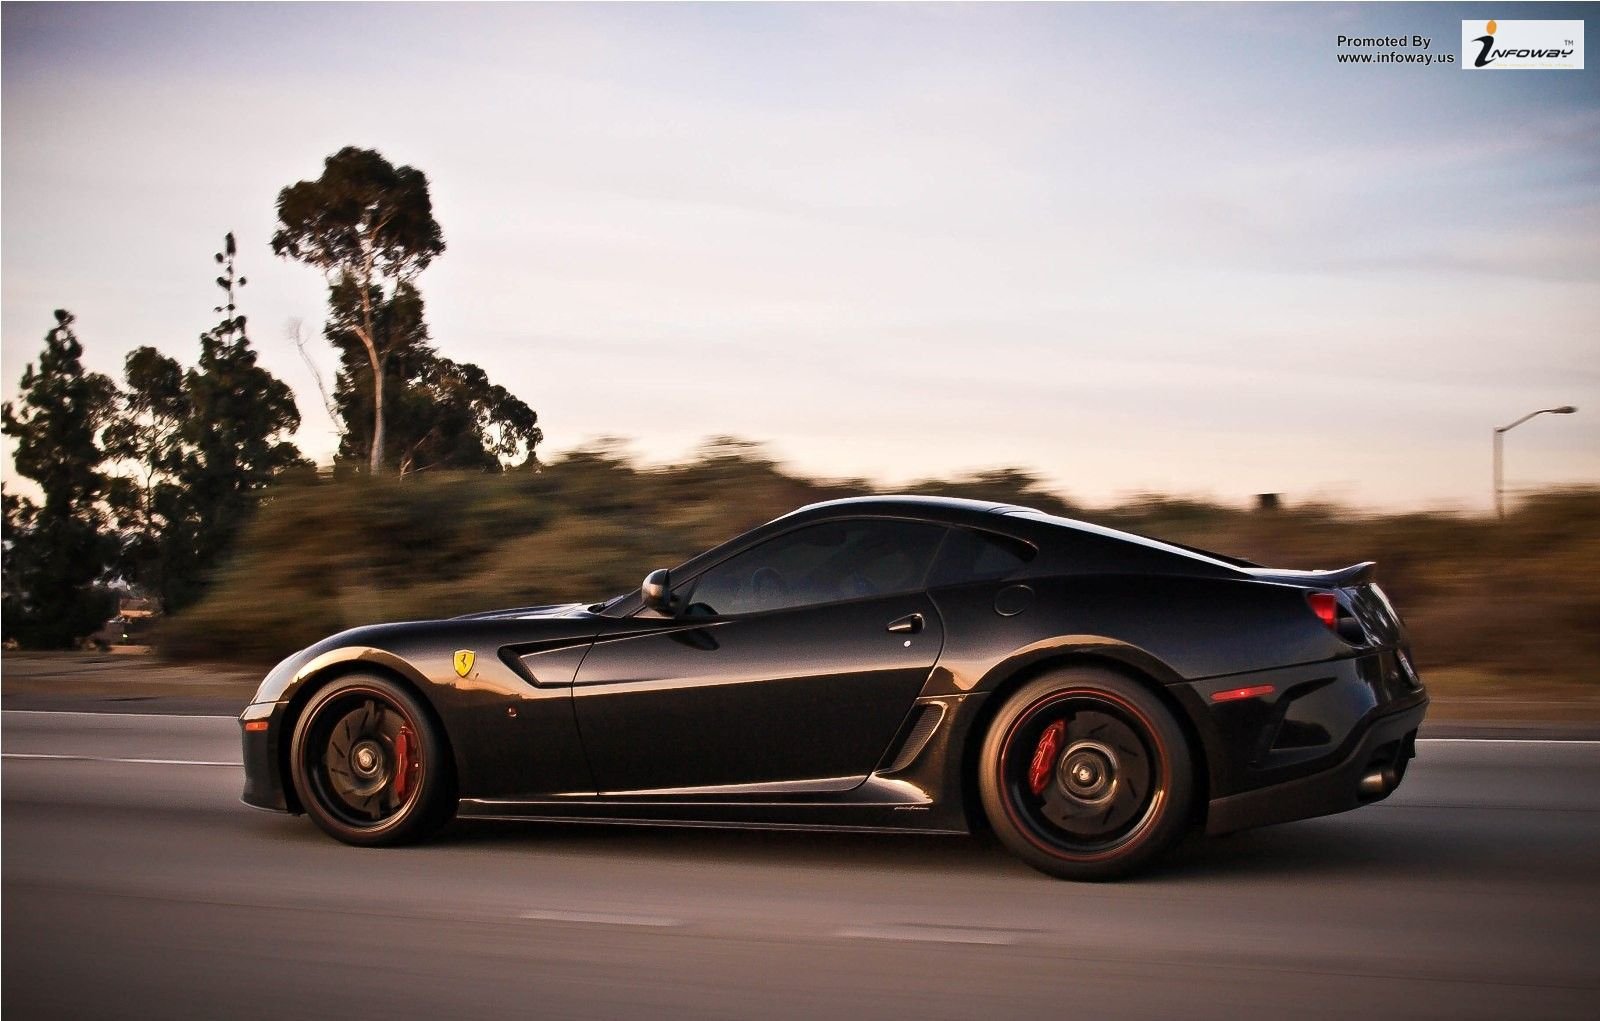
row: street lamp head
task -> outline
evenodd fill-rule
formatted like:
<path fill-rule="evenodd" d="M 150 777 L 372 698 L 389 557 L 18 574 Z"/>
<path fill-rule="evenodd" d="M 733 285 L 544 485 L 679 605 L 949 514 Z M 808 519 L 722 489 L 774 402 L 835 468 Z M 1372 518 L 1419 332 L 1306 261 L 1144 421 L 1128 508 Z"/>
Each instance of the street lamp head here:
<path fill-rule="evenodd" d="M 1530 412 L 1505 426 L 1496 427 L 1493 432 L 1494 497 L 1497 515 L 1503 519 L 1504 515 L 1502 472 L 1502 438 L 1504 434 L 1519 425 L 1541 414 L 1559 414 L 1566 415 L 1575 413 L 1578 409 L 1570 404 L 1558 407 L 1538 410 Z"/>

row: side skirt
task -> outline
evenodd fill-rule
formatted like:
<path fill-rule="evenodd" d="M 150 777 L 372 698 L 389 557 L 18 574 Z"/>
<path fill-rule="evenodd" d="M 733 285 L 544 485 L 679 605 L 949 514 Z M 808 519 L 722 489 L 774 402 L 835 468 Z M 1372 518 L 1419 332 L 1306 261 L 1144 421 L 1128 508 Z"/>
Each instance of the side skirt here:
<path fill-rule="evenodd" d="M 875 776 L 848 791 L 806 791 L 729 793 L 719 796 L 686 797 L 679 793 L 657 795 L 565 796 L 515 800 L 464 798 L 459 801 L 458 815 L 471 818 L 526 819 L 655 825 L 828 830 L 909 831 L 943 833 L 965 833 L 964 819 L 942 810 L 919 786 L 903 781 Z"/>
<path fill-rule="evenodd" d="M 693 829 L 716 829 L 800 832 L 895 833 L 933 835 L 966 836 L 970 831 L 912 825 L 866 825 L 862 824 L 744 821 L 721 821 L 686 819 L 657 819 L 556 814 L 545 815 L 529 813 L 510 814 L 486 810 L 470 809 L 464 801 L 459 817 L 485 820 L 564 823 Z"/>

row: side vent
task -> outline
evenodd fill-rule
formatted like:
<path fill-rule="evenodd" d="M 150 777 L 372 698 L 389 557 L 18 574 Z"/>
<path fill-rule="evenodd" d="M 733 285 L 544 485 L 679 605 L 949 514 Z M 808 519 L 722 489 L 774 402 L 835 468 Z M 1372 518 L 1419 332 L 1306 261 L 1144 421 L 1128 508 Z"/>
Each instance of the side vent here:
<path fill-rule="evenodd" d="M 883 772 L 892 774 L 907 768 L 922 751 L 942 721 L 945 711 L 945 705 L 937 703 L 930 703 L 922 707 L 920 713 L 911 726 L 899 751 L 893 760 Z"/>

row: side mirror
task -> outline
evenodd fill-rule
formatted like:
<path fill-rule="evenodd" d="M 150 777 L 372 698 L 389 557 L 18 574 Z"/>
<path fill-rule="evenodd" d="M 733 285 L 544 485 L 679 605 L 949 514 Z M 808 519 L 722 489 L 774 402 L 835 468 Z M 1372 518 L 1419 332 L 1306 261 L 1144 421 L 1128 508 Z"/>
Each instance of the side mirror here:
<path fill-rule="evenodd" d="M 672 612 L 671 601 L 671 584 L 669 570 L 659 569 L 649 573 L 641 585 L 641 594 L 645 606 L 656 611 L 670 616 Z"/>

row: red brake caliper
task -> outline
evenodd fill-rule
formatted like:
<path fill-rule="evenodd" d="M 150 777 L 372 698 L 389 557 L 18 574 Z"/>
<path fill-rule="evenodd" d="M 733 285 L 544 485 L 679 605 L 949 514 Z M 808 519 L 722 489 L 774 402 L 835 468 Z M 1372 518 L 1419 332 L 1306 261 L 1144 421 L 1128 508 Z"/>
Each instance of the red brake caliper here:
<path fill-rule="evenodd" d="M 1041 736 L 1035 750 L 1029 769 L 1029 785 L 1035 795 L 1041 794 L 1048 782 L 1065 728 L 1064 722 L 1058 720 L 1047 727 Z"/>
<path fill-rule="evenodd" d="M 394 740 L 395 772 L 393 791 L 398 800 L 403 800 L 407 793 L 409 782 L 409 773 L 412 767 L 411 754 L 412 735 L 408 727 L 402 726 Z"/>

